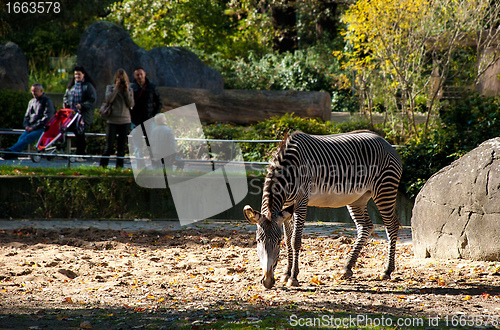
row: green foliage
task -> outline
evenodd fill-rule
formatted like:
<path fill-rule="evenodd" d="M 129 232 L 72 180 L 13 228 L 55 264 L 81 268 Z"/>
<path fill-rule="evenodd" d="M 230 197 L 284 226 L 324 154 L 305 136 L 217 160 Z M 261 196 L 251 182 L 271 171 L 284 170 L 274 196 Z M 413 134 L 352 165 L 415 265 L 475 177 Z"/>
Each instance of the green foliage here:
<path fill-rule="evenodd" d="M 0 34 L 0 43 L 7 41 L 13 41 L 23 50 L 30 64 L 35 64 L 38 69 L 49 69 L 50 64 L 48 59 L 52 56 L 62 56 L 66 54 L 76 54 L 77 49 L 81 36 L 87 27 L 99 17 L 105 16 L 107 8 L 114 0 L 98 0 L 86 1 L 60 0 L 61 7 L 59 12 L 51 11 L 50 13 L 20 14 L 11 13 L 0 16 L 0 25 L 3 25 L 4 34 Z"/>
<path fill-rule="evenodd" d="M 357 101 L 350 89 L 339 87 L 338 78 L 340 72 L 337 59 L 332 56 L 331 50 L 320 46 L 311 46 L 305 50 L 282 54 L 274 53 L 269 53 L 263 56 L 259 56 L 254 53 L 234 59 L 225 59 L 217 54 L 208 56 L 206 63 L 220 72 L 223 76 L 226 89 L 270 90 L 327 91 L 332 97 L 332 111 L 348 111 L 353 112 L 359 109 Z"/>
<path fill-rule="evenodd" d="M 105 146 L 106 140 L 104 136 L 102 137 L 93 137 L 91 138 L 87 137 L 86 140 L 87 145 L 86 150 L 87 154 L 95 155 L 99 155 L 103 153 Z M 97 107 L 94 111 L 94 119 L 90 128 L 90 129 L 85 132 L 94 133 L 105 133 L 106 129 L 106 121 L 98 113 Z M 126 145 L 126 153 L 128 147 Z"/>
<path fill-rule="evenodd" d="M 2 123 L 0 128 L 15 128 L 22 129 L 22 125 L 28 104 L 32 97 L 31 93 L 27 92 L 14 91 L 5 89 L 0 89 L 0 109 L 2 109 Z M 18 135 L 13 136 L 2 136 L 2 148 L 5 148 L 13 144 L 17 141 Z"/>
<path fill-rule="evenodd" d="M 424 140 L 411 139 L 404 148 L 399 151 L 404 165 L 403 177 L 402 181 L 405 189 L 410 197 L 415 197 L 430 176 L 473 149 L 486 140 L 500 136 L 500 97 L 487 97 L 476 95 L 471 95 L 465 99 L 451 102 L 443 107 L 440 112 L 443 127 L 437 129 Z"/>
<path fill-rule="evenodd" d="M 477 95 L 471 95 L 465 99 L 457 102 L 452 102 L 441 109 L 440 116 L 450 135 L 450 139 L 453 143 L 453 150 L 459 154 L 463 154 L 471 150 L 483 141 L 500 135 L 500 97 L 488 97 Z"/>
<path fill-rule="evenodd" d="M 2 128 L 22 128 L 22 124 L 27 107 L 29 101 L 33 98 L 30 92 L 14 91 L 6 89 L 0 89 L 0 107 L 2 110 Z"/>
<path fill-rule="evenodd" d="M 330 91 L 334 90 L 336 81 L 334 74 L 338 69 L 336 66 L 336 61 L 332 56 L 322 53 L 312 47 L 305 51 L 296 51 L 294 54 L 290 53 L 281 54 L 271 53 L 261 56 L 251 53 L 245 57 L 239 57 L 234 60 L 213 56 L 209 57 L 209 64 L 220 71 L 224 78 L 225 84 L 225 88 L 232 89 L 277 90 Z"/>
<path fill-rule="evenodd" d="M 369 129 L 370 125 L 368 121 L 361 121 L 349 123 L 337 123 L 325 122 L 315 119 L 297 117 L 292 114 L 286 114 L 282 116 L 276 116 L 247 127 L 238 126 L 234 126 L 227 124 L 218 124 L 204 125 L 205 138 L 216 139 L 251 140 L 281 140 L 284 136 L 286 132 L 291 133 L 297 130 L 310 134 L 319 135 L 333 134 L 351 131 L 361 129 Z M 239 143 L 245 161 L 256 161 L 263 162 L 268 161 L 278 143 Z M 191 152 L 187 149 L 185 152 Z"/>
<path fill-rule="evenodd" d="M 65 54 L 60 54 L 62 55 L 52 62 L 49 69 L 43 65 L 38 68 L 35 60 L 31 60 L 29 64 L 30 71 L 29 81 L 31 86 L 34 83 L 41 83 L 44 87 L 44 92 L 55 93 L 64 93 L 68 83 L 72 76 L 71 70 L 76 63 L 76 56 L 71 57 L 69 56 L 61 56 Z"/>
<path fill-rule="evenodd" d="M 359 103 L 357 97 L 354 96 L 352 90 L 348 88 L 337 88 L 331 91 L 332 103 L 332 112 L 348 112 L 352 113 L 358 111 L 359 111 Z"/>
<path fill-rule="evenodd" d="M 348 9 L 343 17 L 347 29 L 344 35 L 347 46 L 342 52 L 338 52 L 339 57 L 344 57 L 344 67 L 348 73 L 343 80 L 346 85 L 355 85 L 357 91 L 371 112 L 375 99 L 383 100 L 385 108 L 399 108 L 412 114 L 423 111 L 431 114 L 438 105 L 438 92 L 445 85 L 474 86 L 489 66 L 498 61 L 499 57 L 498 52 L 494 55 L 478 52 L 475 46 L 471 48 L 463 42 L 463 36 L 468 35 L 479 44 L 479 39 L 486 43 L 498 39 L 499 30 L 485 30 L 484 26 L 498 26 L 500 18 L 500 3 L 491 1 L 447 0 L 428 1 L 424 0 L 358 0 Z M 414 118 L 410 116 L 410 123 L 402 129 L 413 131 L 412 134 L 426 136 L 429 122 L 424 125 L 424 129 L 419 131 Z M 354 80 L 351 75 L 352 71 L 357 74 Z M 498 51 L 498 44 L 493 47 Z"/>
<path fill-rule="evenodd" d="M 43 85 L 46 92 L 51 93 L 64 93 L 69 80 L 67 73 L 60 73 L 56 71 L 52 70 L 42 70 L 38 71 L 32 70 L 29 77 L 30 86 L 34 83 L 39 83 Z"/>
<path fill-rule="evenodd" d="M 126 196 L 130 196 L 133 190 L 139 188 L 133 184 L 133 177 L 127 180 L 101 177 L 97 180 L 86 177 L 63 180 L 56 178 L 45 177 L 43 178 L 32 178 L 33 187 L 37 187 L 34 195 L 40 201 L 40 206 L 35 212 L 35 216 L 46 218 L 122 218 L 128 214 L 129 210 L 127 205 L 123 203 Z"/>
<path fill-rule="evenodd" d="M 219 0 L 215 1 L 195 0 L 164 1 L 156 0 L 144 1 L 140 0 L 125 0 L 115 3 L 111 8 L 110 19 L 128 29 L 139 45 L 147 49 L 160 46 L 182 46 L 199 53 L 219 53 L 226 57 L 231 57 L 244 54 L 251 50 L 259 52 L 268 51 L 272 34 L 270 27 L 269 16 L 255 10 L 245 1 L 230 2 Z M 243 16 L 247 19 L 238 19 Z"/>
<path fill-rule="evenodd" d="M 114 168 L 104 169 L 99 167 L 87 166 L 80 166 L 76 169 L 71 167 L 63 167 L 59 168 L 53 167 L 27 167 L 29 166 L 22 167 L 11 165 L 6 165 L 0 164 L 0 176 L 35 176 L 39 177 L 44 176 L 68 176 L 66 177 L 77 176 L 95 177 L 99 176 L 116 177 L 132 176 L 132 169 L 112 169 Z"/>
<path fill-rule="evenodd" d="M 243 132 L 243 127 L 239 126 L 234 126 L 230 124 L 215 123 L 210 125 L 204 125 L 203 130 L 204 130 L 204 134 L 207 139 L 214 139 L 233 140 L 238 139 L 242 136 Z"/>

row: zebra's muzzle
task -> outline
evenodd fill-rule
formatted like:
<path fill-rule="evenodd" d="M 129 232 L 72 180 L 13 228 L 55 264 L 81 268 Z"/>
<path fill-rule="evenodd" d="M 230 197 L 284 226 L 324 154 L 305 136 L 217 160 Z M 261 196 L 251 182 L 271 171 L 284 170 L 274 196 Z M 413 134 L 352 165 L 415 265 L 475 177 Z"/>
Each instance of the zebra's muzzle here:
<path fill-rule="evenodd" d="M 273 271 L 269 272 L 264 273 L 263 278 L 262 276 L 261 282 L 264 286 L 267 289 L 271 289 L 274 285 L 275 284 L 274 273 Z"/>

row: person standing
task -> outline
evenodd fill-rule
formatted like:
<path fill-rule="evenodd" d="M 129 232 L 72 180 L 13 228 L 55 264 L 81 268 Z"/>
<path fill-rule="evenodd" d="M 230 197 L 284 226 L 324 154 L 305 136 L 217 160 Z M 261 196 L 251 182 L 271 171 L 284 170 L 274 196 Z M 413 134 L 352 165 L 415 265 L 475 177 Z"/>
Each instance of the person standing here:
<path fill-rule="evenodd" d="M 77 123 L 77 128 L 75 129 L 76 149 L 76 155 L 86 155 L 86 146 L 85 131 L 88 131 L 93 121 L 94 115 L 94 105 L 96 101 L 96 95 L 95 84 L 89 75 L 82 66 L 76 66 L 73 71 L 74 72 L 74 76 L 68 85 L 63 98 L 64 107 L 78 111 L 82 116 L 84 125 L 78 125 L 81 123 Z"/>
<path fill-rule="evenodd" d="M 134 69 L 134 80 L 131 86 L 134 94 L 134 100 L 135 104 L 131 113 L 132 129 L 138 126 L 143 126 L 142 124 L 152 118 L 161 111 L 163 104 L 156 85 L 147 79 L 145 70 L 141 66 Z M 138 158 L 138 167 L 141 168 L 145 167 L 142 150 L 144 145 L 142 138 L 133 141 L 134 147 L 134 155 Z M 152 131 L 154 124 L 148 127 L 148 131 Z M 142 127 L 144 136 L 146 134 L 145 127 Z"/>
<path fill-rule="evenodd" d="M 131 122 L 131 114 L 130 110 L 134 105 L 133 91 L 130 87 L 129 79 L 124 69 L 118 69 L 114 78 L 114 85 L 108 85 L 106 91 L 105 102 L 111 104 L 111 111 L 110 115 L 107 119 L 106 130 L 106 145 L 102 156 L 110 156 L 113 152 L 116 135 L 117 137 L 117 157 L 124 157 L 125 153 L 125 149 Z M 100 167 L 107 167 L 109 162 L 109 158 L 101 158 L 100 163 Z M 122 168 L 124 164 L 124 158 L 118 158 L 116 161 L 116 168 Z"/>
<path fill-rule="evenodd" d="M 55 113 L 55 109 L 53 103 L 50 98 L 47 97 L 43 91 L 43 86 L 38 83 L 34 83 L 31 87 L 31 91 L 33 98 L 29 103 L 26 113 L 24 117 L 23 126 L 25 130 L 16 143 L 11 147 L 4 150 L 12 153 L 13 154 L 7 153 L 3 155 L 3 159 L 17 159 L 17 155 L 13 153 L 17 152 L 21 152 L 30 144 L 38 140 L 43 133 L 45 124 L 50 120 Z"/>
<path fill-rule="evenodd" d="M 177 144 L 173 130 L 167 126 L 167 119 L 163 113 L 159 113 L 154 118 L 155 126 L 152 132 L 150 141 L 151 143 L 151 160 L 153 169 L 157 169 L 162 168 L 162 158 L 163 160 L 163 164 L 166 170 L 172 171 L 174 163 L 177 158 Z"/>

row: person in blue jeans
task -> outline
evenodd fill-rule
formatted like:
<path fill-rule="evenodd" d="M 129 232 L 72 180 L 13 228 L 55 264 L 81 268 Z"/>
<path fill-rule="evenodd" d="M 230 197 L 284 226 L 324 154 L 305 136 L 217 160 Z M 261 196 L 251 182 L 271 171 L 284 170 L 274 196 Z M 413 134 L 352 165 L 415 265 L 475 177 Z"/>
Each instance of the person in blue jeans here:
<path fill-rule="evenodd" d="M 29 103 L 26 113 L 24 117 L 23 126 L 25 130 L 16 143 L 11 147 L 4 150 L 12 153 L 3 153 L 3 159 L 17 159 L 18 155 L 14 153 L 22 152 L 28 145 L 37 141 L 43 133 L 45 124 L 50 120 L 55 113 L 55 109 L 52 101 L 44 94 L 42 84 L 36 83 L 31 86 L 31 91 L 33 98 Z"/>

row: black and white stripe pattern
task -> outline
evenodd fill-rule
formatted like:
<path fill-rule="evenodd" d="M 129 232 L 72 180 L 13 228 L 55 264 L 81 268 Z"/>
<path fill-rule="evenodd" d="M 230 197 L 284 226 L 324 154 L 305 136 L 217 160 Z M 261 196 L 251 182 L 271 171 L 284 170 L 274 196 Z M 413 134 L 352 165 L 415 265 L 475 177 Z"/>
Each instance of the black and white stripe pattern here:
<path fill-rule="evenodd" d="M 280 242 L 282 234 L 280 223 L 273 225 L 277 218 L 283 221 L 284 233 L 288 255 L 288 266 L 284 279 L 291 285 L 298 285 L 298 260 L 307 206 L 330 207 L 338 207 L 347 206 L 358 232 L 356 241 L 343 270 L 343 277 L 352 277 L 352 268 L 355 264 L 361 250 L 373 230 L 373 225 L 368 215 L 366 203 L 372 197 L 383 218 L 389 240 L 389 258 L 383 277 L 388 279 L 395 266 L 395 245 L 400 224 L 395 212 L 396 199 L 402 168 L 400 157 L 387 141 L 368 130 L 350 133 L 324 136 L 316 136 L 295 132 L 283 140 L 269 165 L 264 185 L 261 214 L 246 206 L 244 212 L 248 220 L 259 224 L 257 241 L 263 243 L 261 250 L 272 249 Z M 261 251 L 258 258 L 270 258 L 269 263 L 275 263 L 276 253 L 267 254 Z M 263 283 L 269 284 L 275 280 L 263 279 Z M 267 269 L 268 276 L 272 275 L 273 266 L 271 270 Z M 286 219 L 287 213 L 292 215 Z"/>

